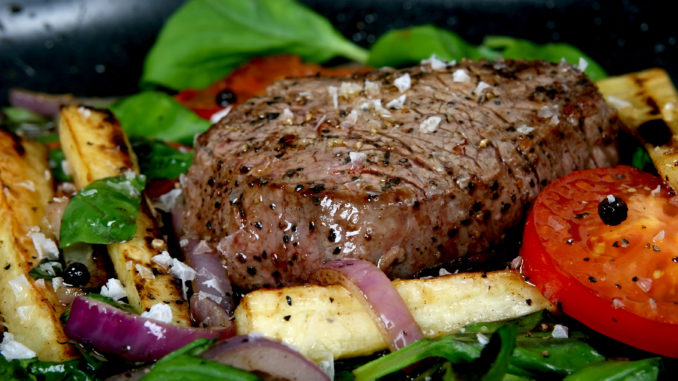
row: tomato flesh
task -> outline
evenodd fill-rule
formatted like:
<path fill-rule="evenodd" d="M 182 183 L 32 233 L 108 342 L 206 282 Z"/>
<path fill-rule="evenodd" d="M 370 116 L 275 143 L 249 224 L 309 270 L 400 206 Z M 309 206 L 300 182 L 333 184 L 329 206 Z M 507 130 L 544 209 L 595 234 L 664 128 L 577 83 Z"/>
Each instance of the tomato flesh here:
<path fill-rule="evenodd" d="M 661 186 L 661 179 L 631 167 L 621 166 L 614 168 L 595 169 L 576 172 L 559 179 L 547 187 L 537 198 L 526 224 L 521 252 L 523 275 L 538 287 L 545 296 L 569 315 L 601 333 L 641 349 L 672 357 L 678 357 L 678 206 L 672 204 L 667 189 Z M 628 217 L 617 226 L 605 225 L 598 213 L 598 204 L 610 194 L 622 199 L 628 207 Z"/>
<path fill-rule="evenodd" d="M 302 62 L 298 56 L 292 55 L 278 55 L 252 59 L 235 70 L 225 78 L 202 90 L 187 89 L 178 93 L 175 98 L 179 103 L 192 110 L 202 118 L 209 120 L 212 115 L 225 107 L 216 103 L 217 94 L 226 89 L 234 92 L 236 101 L 232 105 L 242 104 L 252 97 L 264 94 L 267 87 L 274 82 L 281 79 L 293 77 L 305 77 L 320 74 L 328 76 L 339 76 L 353 73 L 357 71 L 367 71 L 365 67 L 355 68 L 325 68 L 316 64 Z"/>

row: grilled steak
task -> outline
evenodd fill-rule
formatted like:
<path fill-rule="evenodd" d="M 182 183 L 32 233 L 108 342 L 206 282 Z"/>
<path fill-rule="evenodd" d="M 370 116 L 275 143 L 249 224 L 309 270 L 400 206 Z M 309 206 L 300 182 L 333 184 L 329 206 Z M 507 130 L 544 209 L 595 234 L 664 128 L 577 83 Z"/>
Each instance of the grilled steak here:
<path fill-rule="evenodd" d="M 410 277 L 425 268 L 484 250 L 501 243 L 507 229 L 523 220 L 530 203 L 544 186 L 558 177 L 578 169 L 615 165 L 617 158 L 615 139 L 618 128 L 616 114 L 608 107 L 594 85 L 580 71 L 571 65 L 507 60 L 491 62 L 463 62 L 457 65 L 426 64 L 407 70 L 384 70 L 338 78 L 287 79 L 270 86 L 266 96 L 251 99 L 197 138 L 195 160 L 183 184 L 188 211 L 185 218 L 191 234 L 207 240 L 223 255 L 232 283 L 247 289 L 303 282 L 322 262 L 345 257 L 363 258 L 374 262 L 391 277 Z"/>

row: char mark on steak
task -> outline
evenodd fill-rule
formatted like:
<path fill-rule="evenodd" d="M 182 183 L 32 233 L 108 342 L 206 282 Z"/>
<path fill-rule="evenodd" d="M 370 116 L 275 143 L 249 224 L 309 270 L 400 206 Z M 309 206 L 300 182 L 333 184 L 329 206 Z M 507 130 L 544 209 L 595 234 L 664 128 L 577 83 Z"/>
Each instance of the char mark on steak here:
<path fill-rule="evenodd" d="M 574 170 L 613 165 L 617 162 L 616 137 L 619 121 L 592 83 L 571 65 L 507 60 L 491 62 L 464 62 L 435 71 L 427 65 L 406 70 L 383 70 L 337 78 L 288 79 L 270 86 L 266 96 L 255 98 L 240 106 L 197 139 L 194 162 L 183 184 L 188 212 L 185 219 L 191 235 L 207 240 L 223 255 L 232 282 L 245 289 L 301 283 L 325 261 L 348 257 L 370 259 L 391 277 L 410 277 L 421 270 L 469 254 L 479 253 L 503 241 L 507 229 L 521 222 L 530 203 L 547 183 Z"/>

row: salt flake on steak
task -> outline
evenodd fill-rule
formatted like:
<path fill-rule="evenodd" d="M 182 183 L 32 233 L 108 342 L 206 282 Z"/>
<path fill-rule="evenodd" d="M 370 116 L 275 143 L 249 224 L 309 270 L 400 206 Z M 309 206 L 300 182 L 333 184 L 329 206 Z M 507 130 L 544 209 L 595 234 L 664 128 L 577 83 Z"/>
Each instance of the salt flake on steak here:
<path fill-rule="evenodd" d="M 453 81 L 456 82 L 467 82 L 471 79 L 466 70 L 462 69 L 458 69 L 453 72 Z"/>
<path fill-rule="evenodd" d="M 420 124 L 419 128 L 421 132 L 428 133 L 435 131 L 440 123 L 442 119 L 437 116 L 433 116 L 428 118 Z"/>
<path fill-rule="evenodd" d="M 394 80 L 394 84 L 398 89 L 400 92 L 404 92 L 411 88 L 411 80 L 410 75 L 407 73 L 399 77 Z"/>

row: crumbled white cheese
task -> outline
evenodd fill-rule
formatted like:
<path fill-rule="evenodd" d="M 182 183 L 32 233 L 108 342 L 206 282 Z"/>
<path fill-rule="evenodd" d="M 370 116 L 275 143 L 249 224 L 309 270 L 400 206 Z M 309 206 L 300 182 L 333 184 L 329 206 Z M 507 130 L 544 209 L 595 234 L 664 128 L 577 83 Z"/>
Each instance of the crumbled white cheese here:
<path fill-rule="evenodd" d="M 170 212 L 173 208 L 175 206 L 176 202 L 180 197 L 183 193 L 182 188 L 175 188 L 160 196 L 154 201 L 153 206 L 156 208 L 165 212 Z"/>
<path fill-rule="evenodd" d="M 366 154 L 362 152 L 350 152 L 349 155 L 351 162 L 364 162 L 366 158 Z"/>
<path fill-rule="evenodd" d="M 79 114 L 80 114 L 82 118 L 87 119 L 91 116 L 91 110 L 88 108 L 84 106 L 80 106 L 77 110 Z"/>
<path fill-rule="evenodd" d="M 419 128 L 421 132 L 428 133 L 435 131 L 442 120 L 441 117 L 435 116 L 433 116 L 428 118 L 420 124 Z"/>
<path fill-rule="evenodd" d="M 38 231 L 33 231 L 28 234 L 32 241 L 37 255 L 37 259 L 41 260 L 45 258 L 53 259 L 57 259 L 59 256 L 59 252 L 58 248 L 56 244 L 52 239 L 48 238 L 42 233 Z"/>
<path fill-rule="evenodd" d="M 356 95 L 362 91 L 364 87 L 360 84 L 351 82 L 342 82 L 340 85 L 338 92 L 338 95 L 342 97 L 347 97 L 349 96 Z"/>
<path fill-rule="evenodd" d="M 17 181 L 16 185 L 24 188 L 32 192 L 36 192 L 34 191 L 36 190 L 34 182 L 30 180 L 24 180 L 26 181 L 18 182 Z"/>
<path fill-rule="evenodd" d="M 368 97 L 378 97 L 381 93 L 380 87 L 380 83 L 378 82 L 374 82 L 367 80 L 365 80 L 364 89 L 365 87 L 365 92 Z"/>
<path fill-rule="evenodd" d="M 153 335 L 159 340 L 163 339 L 165 337 L 166 329 L 150 321 L 146 321 L 143 326 L 148 329 L 149 332 Z"/>
<path fill-rule="evenodd" d="M 63 278 L 61 277 L 53 277 L 51 281 L 53 290 L 56 292 L 57 292 L 57 290 L 63 286 Z"/>
<path fill-rule="evenodd" d="M 216 123 L 229 114 L 232 108 L 232 105 L 230 105 L 211 115 L 210 120 L 211 123 Z"/>
<path fill-rule="evenodd" d="M 0 343 L 0 353 L 9 361 L 17 359 L 28 359 L 33 358 L 37 356 L 35 352 L 21 343 L 15 340 L 13 335 L 8 332 L 4 332 L 3 339 Z"/>
<path fill-rule="evenodd" d="M 569 334 L 568 326 L 567 328 L 566 326 L 559 324 L 555 324 L 552 333 L 552 337 L 555 338 L 559 338 L 563 339 L 568 338 Z"/>
<path fill-rule="evenodd" d="M 20 306 L 16 308 L 16 310 L 17 314 L 22 322 L 25 322 L 30 321 L 32 316 L 35 311 L 35 306 L 29 305 L 25 305 L 27 306 Z"/>
<path fill-rule="evenodd" d="M 166 323 L 170 323 L 173 317 L 171 307 L 164 303 L 156 303 L 147 311 L 142 312 L 141 315 L 143 317 Z"/>
<path fill-rule="evenodd" d="M 477 86 L 473 91 L 474 94 L 478 95 L 482 94 L 483 91 L 491 87 L 491 85 L 483 81 L 480 81 Z"/>
<path fill-rule="evenodd" d="M 151 270 L 144 266 L 140 264 L 135 264 L 135 268 L 142 278 L 148 280 L 155 279 L 155 276 Z"/>
<path fill-rule="evenodd" d="M 439 272 L 438 276 L 441 276 L 449 275 L 453 274 L 446 269 L 441 267 L 439 270 Z"/>
<path fill-rule="evenodd" d="M 386 104 L 386 107 L 390 109 L 400 109 L 403 107 L 406 100 L 406 94 L 402 94 L 402 95 L 392 100 Z"/>
<path fill-rule="evenodd" d="M 421 63 L 423 65 L 429 65 L 431 69 L 435 71 L 445 69 L 447 66 L 447 62 L 443 60 L 438 59 L 434 53 L 433 55 L 427 59 L 422 60 Z"/>
<path fill-rule="evenodd" d="M 186 293 L 187 291 L 186 282 L 191 281 L 195 279 L 196 272 L 194 269 L 175 258 L 172 258 L 172 265 L 169 271 L 170 274 L 177 278 L 181 280 L 182 285 L 182 289 L 184 298 L 187 297 Z"/>
<path fill-rule="evenodd" d="M 29 288 L 30 288 L 30 284 L 24 274 L 22 274 L 7 282 L 11 288 L 16 299 L 22 298 L 27 293 Z"/>
<path fill-rule="evenodd" d="M 127 296 L 124 288 L 119 280 L 115 278 L 111 278 L 107 281 L 106 285 L 102 286 L 100 293 L 103 296 L 109 297 L 115 300 L 119 300 Z"/>
<path fill-rule="evenodd" d="M 164 250 L 160 254 L 156 255 L 151 258 L 152 261 L 160 266 L 165 269 L 169 268 L 172 264 L 173 260 L 171 256 L 169 255 L 168 251 Z"/>
<path fill-rule="evenodd" d="M 409 74 L 405 72 L 405 74 L 399 77 L 394 80 L 394 84 L 398 89 L 400 92 L 404 92 L 411 88 L 411 79 Z"/>
<path fill-rule="evenodd" d="M 467 82 L 471 79 L 466 70 L 462 69 L 458 69 L 453 72 L 453 82 Z"/>
<path fill-rule="evenodd" d="M 578 62 L 578 66 L 577 66 L 580 71 L 584 72 L 588 66 L 588 62 L 582 57 L 580 57 Z"/>
<path fill-rule="evenodd" d="M 336 109 L 337 107 L 338 109 L 338 88 L 335 86 L 328 86 L 328 92 L 332 100 L 333 107 Z"/>
<path fill-rule="evenodd" d="M 209 293 L 203 291 L 199 291 L 198 294 L 198 299 L 201 300 L 206 299 L 206 298 L 211 300 L 218 304 L 220 304 L 223 299 L 222 297 Z"/>
<path fill-rule="evenodd" d="M 287 123 L 293 123 L 294 119 L 294 115 L 290 110 L 289 108 L 285 108 L 282 113 L 281 116 L 281 120 L 282 120 Z"/>
<path fill-rule="evenodd" d="M 482 345 L 486 345 L 488 342 L 489 344 L 489 338 L 485 335 L 481 333 L 477 333 L 476 335 L 477 341 Z"/>
<path fill-rule="evenodd" d="M 523 124 L 524 125 L 519 126 L 517 129 L 518 132 L 525 135 L 529 134 L 534 131 L 534 128 Z"/>
<path fill-rule="evenodd" d="M 626 100 L 617 97 L 611 96 L 607 96 L 606 98 L 607 102 L 617 109 L 621 109 L 626 107 L 630 107 L 632 104 Z"/>

